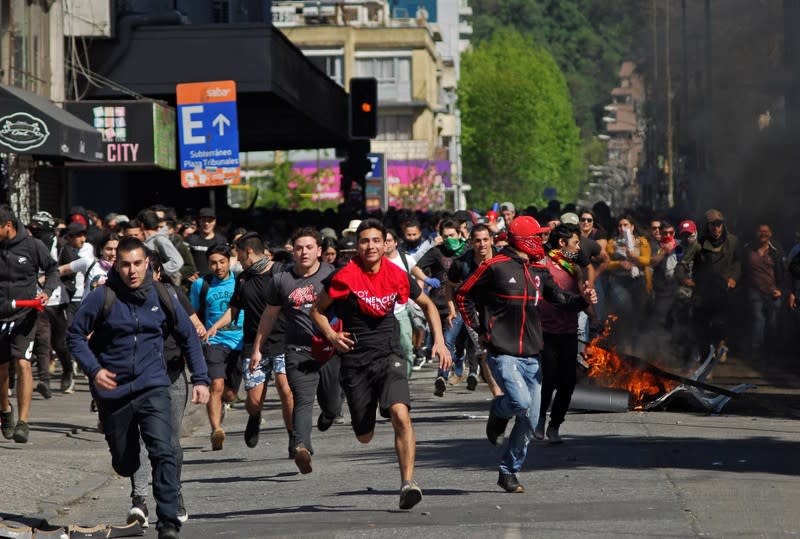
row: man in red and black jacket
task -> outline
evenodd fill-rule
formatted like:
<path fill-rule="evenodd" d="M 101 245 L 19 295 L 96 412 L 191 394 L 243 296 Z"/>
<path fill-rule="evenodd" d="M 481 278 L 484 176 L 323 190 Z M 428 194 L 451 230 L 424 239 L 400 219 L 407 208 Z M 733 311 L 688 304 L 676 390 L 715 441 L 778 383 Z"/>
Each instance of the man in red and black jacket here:
<path fill-rule="evenodd" d="M 542 375 L 540 365 L 540 355 L 543 345 L 541 322 L 537 307 L 543 299 L 568 310 L 580 311 L 596 301 L 595 291 L 587 286 L 581 295 L 565 291 L 557 286 L 542 260 L 545 256 L 541 234 L 550 231 L 531 217 L 525 216 L 514 219 L 509 228 L 509 245 L 496 256 L 483 263 L 461 287 L 456 294 L 456 303 L 467 326 L 476 332 L 485 343 L 492 373 L 503 394 L 492 401 L 486 431 L 489 441 L 498 447 L 502 444 L 506 426 L 510 418 L 516 418 L 507 449 L 500 462 L 498 484 L 508 492 L 523 493 L 525 488 L 517 481 L 516 474 L 521 468 L 526 456 L 528 443 L 533 437 L 539 414 Z"/>

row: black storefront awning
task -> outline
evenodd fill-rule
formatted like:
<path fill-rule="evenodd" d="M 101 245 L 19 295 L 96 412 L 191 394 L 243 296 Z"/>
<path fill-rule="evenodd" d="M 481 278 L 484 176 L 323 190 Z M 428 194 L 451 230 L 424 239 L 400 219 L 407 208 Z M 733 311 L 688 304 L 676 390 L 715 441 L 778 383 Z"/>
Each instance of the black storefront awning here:
<path fill-rule="evenodd" d="M 198 25 L 137 27 L 123 43 L 110 40 L 93 43 L 90 52 L 91 63 L 100 74 L 137 93 L 176 105 L 176 83 L 228 80 L 236 81 L 239 137 L 240 151 L 306 148 L 345 147 L 349 141 L 348 114 L 348 96 L 345 90 L 320 70 L 281 32 L 269 24 L 215 24 Z M 87 98 L 106 99 L 124 97 L 117 90 L 108 88 L 90 88 Z"/>
<path fill-rule="evenodd" d="M 22 89 L 6 85 L 0 85 L 0 152 L 27 154 L 48 158 L 67 159 L 95 162 L 104 160 L 101 136 L 96 129 L 42 97 Z"/>

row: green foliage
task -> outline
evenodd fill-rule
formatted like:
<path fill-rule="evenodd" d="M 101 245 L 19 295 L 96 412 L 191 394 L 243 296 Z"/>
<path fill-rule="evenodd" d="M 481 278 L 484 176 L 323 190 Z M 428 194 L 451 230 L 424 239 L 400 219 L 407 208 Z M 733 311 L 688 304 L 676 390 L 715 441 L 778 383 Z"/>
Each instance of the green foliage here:
<path fill-rule="evenodd" d="M 486 208 L 499 197 L 508 198 L 522 205 L 544 203 L 543 190 L 548 187 L 556 188 L 561 199 L 573 199 L 577 191 L 582 166 L 579 131 L 575 125 L 567 86 L 559 68 L 545 49 L 532 43 L 513 30 L 498 30 L 490 39 L 479 43 L 462 57 L 462 71 L 459 86 L 459 103 L 462 114 L 463 160 L 465 179 L 472 187 L 470 205 Z"/>
<path fill-rule="evenodd" d="M 295 210 L 306 209 L 314 209 L 323 210 L 329 208 L 335 209 L 341 200 L 325 200 L 320 197 L 319 193 L 323 191 L 325 185 L 333 179 L 334 172 L 329 169 L 321 169 L 308 176 L 299 173 L 292 168 L 292 164 L 288 161 L 275 165 L 269 165 L 256 169 L 263 174 L 248 180 L 253 189 L 258 189 L 258 198 L 255 206 L 278 208 L 286 208 Z"/>
<path fill-rule="evenodd" d="M 475 14 L 473 22 L 475 42 L 479 43 L 490 38 L 503 28 L 513 28 L 551 53 L 564 74 L 571 93 L 575 119 L 585 139 L 599 130 L 597 110 L 609 101 L 609 91 L 617 84 L 617 73 L 622 62 L 630 58 L 641 22 L 643 2 L 639 0 L 470 0 Z"/>

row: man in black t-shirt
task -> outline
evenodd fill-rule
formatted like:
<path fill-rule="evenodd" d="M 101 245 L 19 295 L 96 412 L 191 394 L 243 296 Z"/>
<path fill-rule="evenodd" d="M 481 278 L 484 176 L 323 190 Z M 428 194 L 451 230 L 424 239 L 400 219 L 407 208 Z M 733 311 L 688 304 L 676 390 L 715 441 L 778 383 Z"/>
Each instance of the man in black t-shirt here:
<path fill-rule="evenodd" d="M 425 311 L 433 337 L 432 355 L 439 355 L 441 368 L 449 369 L 452 360 L 445 346 L 438 309 L 404 271 L 384 258 L 386 229 L 377 219 L 366 219 L 357 228 L 357 256 L 345 266 L 330 276 L 311 311 L 311 317 L 325 338 L 342 354 L 340 379 L 346 396 L 356 438 L 362 443 L 368 443 L 373 438 L 378 406 L 383 417 L 390 417 L 395 433 L 395 445 L 401 474 L 400 509 L 410 509 L 422 500 L 422 491 L 413 479 L 416 443 L 410 416 L 410 399 L 405 360 L 399 342 L 399 326 L 394 314 L 394 305 L 412 299 Z M 345 328 L 342 332 L 333 329 L 326 313 L 333 305 Z"/>
<path fill-rule="evenodd" d="M 190 282 L 194 282 L 197 278 L 210 272 L 207 260 L 206 252 L 210 246 L 217 244 L 223 244 L 227 243 L 226 238 L 215 230 L 217 221 L 215 211 L 211 208 L 203 208 L 199 210 L 197 219 L 198 231 L 188 237 L 186 240 L 194 260 L 197 267 L 197 273 L 189 277 Z"/>
<path fill-rule="evenodd" d="M 316 394 L 321 410 L 317 423 L 319 431 L 328 430 L 341 410 L 341 389 L 339 383 L 339 357 L 315 358 L 312 354 L 312 339 L 314 335 L 314 327 L 308 311 L 323 288 L 323 280 L 335 270 L 332 265 L 318 261 L 321 254 L 321 236 L 315 228 L 306 227 L 294 232 L 292 239 L 294 266 L 276 275 L 267 289 L 267 306 L 262 314 L 250 359 L 250 369 L 256 369 L 261 359 L 260 345 L 269 334 L 282 313 L 287 321 L 285 338 L 286 372 L 294 400 L 292 420 L 293 429 L 290 439 L 290 446 L 294 451 L 295 462 L 301 473 L 306 474 L 312 472 L 311 459 L 313 448 L 311 442 L 313 401 Z"/>
<path fill-rule="evenodd" d="M 255 369 L 250 369 L 250 360 L 261 315 L 267 304 L 267 288 L 276 274 L 283 270 L 282 265 L 273 262 L 265 253 L 264 243 L 257 233 L 251 232 L 242 236 L 236 243 L 239 259 L 244 270 L 237 279 L 228 310 L 208 329 L 207 338 L 213 337 L 219 329 L 228 325 L 237 318 L 240 310 L 244 309 L 243 347 L 242 354 L 243 376 L 247 397 L 245 406 L 249 416 L 244 436 L 247 447 L 254 448 L 258 443 L 262 409 L 266 391 L 266 383 L 274 366 L 277 386 L 279 378 L 278 373 L 285 370 L 283 359 L 283 340 L 284 324 L 282 316 L 277 326 L 266 341 L 267 357 L 261 360 Z M 285 390 L 290 392 L 287 384 L 285 388 L 278 388 L 284 409 Z M 291 430 L 291 425 L 287 425 L 287 430 Z"/>

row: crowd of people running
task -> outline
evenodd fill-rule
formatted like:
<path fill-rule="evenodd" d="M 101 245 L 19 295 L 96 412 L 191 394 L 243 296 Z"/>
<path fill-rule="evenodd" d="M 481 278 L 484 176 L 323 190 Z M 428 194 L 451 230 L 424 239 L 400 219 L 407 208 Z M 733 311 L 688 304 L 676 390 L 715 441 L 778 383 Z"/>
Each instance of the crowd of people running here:
<path fill-rule="evenodd" d="M 413 478 L 416 442 L 411 421 L 409 379 L 429 362 L 437 368 L 432 394 L 444 398 L 448 387 L 462 382 L 473 392 L 484 381 L 494 397 L 486 427 L 488 441 L 502 447 L 508 422 L 515 418 L 499 467 L 498 485 L 508 492 L 525 492 L 517 477 L 532 438 L 561 444 L 560 432 L 575 384 L 581 344 L 593 336 L 612 313 L 616 318 L 615 345 L 643 354 L 668 349 L 684 364 L 713 352 L 724 362 L 730 343 L 732 313 L 746 304 L 750 332 L 741 355 L 765 360 L 774 350 L 783 306 L 794 310 L 800 281 L 800 244 L 784 255 L 766 223 L 759 224 L 750 242 L 742 243 L 729 231 L 723 212 L 711 208 L 696 221 L 611 215 L 604 203 L 587 210 L 555 203 L 540 211 L 506 202 L 487 212 L 464 211 L 425 213 L 398 211 L 357 219 L 332 213 L 305 212 L 253 225 L 252 221 L 218 223 L 215 211 L 208 207 L 179 216 L 165 205 L 146 208 L 133 218 L 113 213 L 104 217 L 76 206 L 62 221 L 42 210 L 23 224 L 7 206 L 0 207 L 0 424 L 4 438 L 27 443 L 33 392 L 52 398 L 51 376 L 60 375 L 59 392 L 74 393 L 76 375 L 88 377 L 94 410 L 111 452 L 113 469 L 133 483 L 128 519 L 147 527 L 149 515 L 145 500 L 150 478 L 157 507 L 159 537 L 175 537 L 188 517 L 180 487 L 181 462 L 180 425 L 188 400 L 207 405 L 210 448 L 220 452 L 228 441 L 223 425 L 227 407 L 238 400 L 243 385 L 247 423 L 243 440 L 249 448 L 257 447 L 267 384 L 272 380 L 279 396 L 290 456 L 302 474 L 313 472 L 313 403 L 318 402 L 317 430 L 323 433 L 347 414 L 357 440 L 367 444 L 373 437 L 378 411 L 394 428 L 401 483 L 399 507 L 408 510 L 422 500 L 422 491 Z M 333 227 L 344 217 L 347 228 Z"/>

